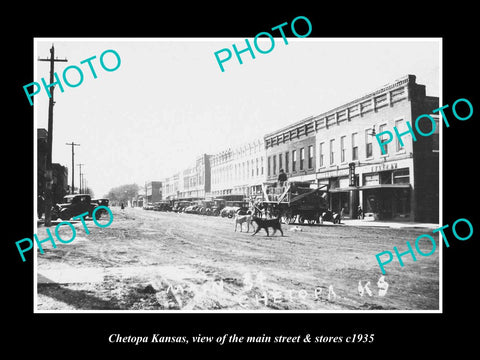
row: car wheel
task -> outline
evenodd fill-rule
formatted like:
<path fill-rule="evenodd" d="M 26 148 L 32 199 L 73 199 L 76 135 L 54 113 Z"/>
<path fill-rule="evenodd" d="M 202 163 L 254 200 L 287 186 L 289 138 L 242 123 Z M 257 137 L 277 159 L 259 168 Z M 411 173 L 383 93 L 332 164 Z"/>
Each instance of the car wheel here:
<path fill-rule="evenodd" d="M 100 220 L 103 214 L 104 209 L 103 211 L 103 209 L 101 210 L 96 211 L 95 216 L 95 218 L 97 221 Z M 93 215 L 93 213 L 91 214 Z M 93 218 L 93 216 L 91 217 Z"/>
<path fill-rule="evenodd" d="M 64 220 L 69 220 L 71 217 L 68 211 L 66 210 L 62 210 L 59 215 L 60 219 L 66 221 Z"/>

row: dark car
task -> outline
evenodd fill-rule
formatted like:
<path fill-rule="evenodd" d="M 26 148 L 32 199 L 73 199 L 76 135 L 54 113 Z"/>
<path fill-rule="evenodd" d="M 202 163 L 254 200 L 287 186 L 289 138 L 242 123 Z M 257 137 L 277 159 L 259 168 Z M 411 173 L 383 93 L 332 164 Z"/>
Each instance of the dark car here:
<path fill-rule="evenodd" d="M 102 198 L 100 199 L 92 199 L 91 202 L 94 203 L 99 204 L 97 205 L 107 206 L 108 208 L 109 203 L 109 199 Z"/>
<path fill-rule="evenodd" d="M 172 211 L 177 212 L 179 213 L 184 212 L 185 208 L 191 205 L 191 202 L 189 201 L 176 201 L 172 209 Z"/>
<path fill-rule="evenodd" d="M 251 212 L 249 208 L 248 203 L 244 201 L 227 201 L 225 206 L 220 212 L 220 216 L 223 217 L 233 218 L 236 215 L 243 215 L 250 214 Z"/>
<path fill-rule="evenodd" d="M 212 211 L 212 215 L 217 216 L 219 216 L 221 212 L 224 208 L 226 203 L 226 200 L 224 199 L 214 199 L 214 203 L 212 207 L 211 206 Z"/>
<path fill-rule="evenodd" d="M 340 214 L 334 212 L 330 210 L 326 210 L 328 211 L 323 212 L 321 216 L 321 223 L 324 221 L 329 221 L 334 223 L 335 224 L 340 224 L 341 221 Z"/>
<path fill-rule="evenodd" d="M 72 195 L 68 195 L 63 198 L 63 202 L 55 205 L 52 209 L 51 217 L 53 221 L 59 218 L 63 220 L 68 220 L 74 217 L 83 213 L 87 212 L 89 217 L 92 217 L 94 209 L 100 205 L 92 201 L 90 195 L 86 194 L 76 194 Z M 103 214 L 99 211 L 95 213 L 98 218 Z"/>

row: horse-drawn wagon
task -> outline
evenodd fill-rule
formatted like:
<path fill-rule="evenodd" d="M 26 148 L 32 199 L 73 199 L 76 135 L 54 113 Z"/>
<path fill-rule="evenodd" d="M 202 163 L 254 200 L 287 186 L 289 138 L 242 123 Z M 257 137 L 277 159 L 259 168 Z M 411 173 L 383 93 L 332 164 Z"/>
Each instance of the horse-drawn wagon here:
<path fill-rule="evenodd" d="M 282 221 L 288 225 L 296 221 L 300 223 L 308 222 L 309 224 L 322 223 L 325 215 L 329 214 L 328 198 L 328 185 L 319 185 L 306 182 L 293 181 L 286 182 L 280 187 L 278 182 L 265 182 L 262 186 L 262 197 L 256 201 L 255 206 L 256 212 L 276 217 L 280 216 Z"/>

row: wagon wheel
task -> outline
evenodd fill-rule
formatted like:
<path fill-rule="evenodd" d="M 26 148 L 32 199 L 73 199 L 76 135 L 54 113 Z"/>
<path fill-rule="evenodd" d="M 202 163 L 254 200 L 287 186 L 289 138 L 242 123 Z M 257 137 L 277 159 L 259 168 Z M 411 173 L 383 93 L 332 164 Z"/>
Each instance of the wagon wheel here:
<path fill-rule="evenodd" d="M 291 209 L 287 209 L 282 215 L 281 219 L 284 224 L 290 224 L 294 222 L 294 217 Z"/>

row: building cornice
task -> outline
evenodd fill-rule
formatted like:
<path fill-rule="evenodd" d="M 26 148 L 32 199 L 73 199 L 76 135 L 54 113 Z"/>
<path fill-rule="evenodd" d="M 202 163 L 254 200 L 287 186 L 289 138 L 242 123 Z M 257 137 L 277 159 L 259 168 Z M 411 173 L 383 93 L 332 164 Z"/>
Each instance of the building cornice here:
<path fill-rule="evenodd" d="M 397 99 L 393 99 L 391 95 L 393 91 L 404 88 L 409 84 L 415 84 L 416 75 L 406 75 L 391 83 L 387 84 L 353 100 L 340 106 L 334 108 L 318 115 L 310 116 L 273 132 L 269 133 L 264 136 L 265 144 L 267 148 L 272 139 L 283 141 L 292 137 L 292 131 L 299 134 L 301 128 L 305 128 L 304 135 L 308 134 L 311 129 L 316 131 L 321 127 L 327 127 L 332 123 L 338 123 L 344 120 L 349 120 L 354 116 L 363 114 L 388 104 L 392 105 Z M 408 97 L 408 92 L 402 92 L 401 100 Z M 386 97 L 380 101 L 386 104 L 377 104 L 376 100 L 380 97 Z M 352 110 L 352 116 L 350 116 L 350 109 L 357 107 L 357 110 Z"/>

